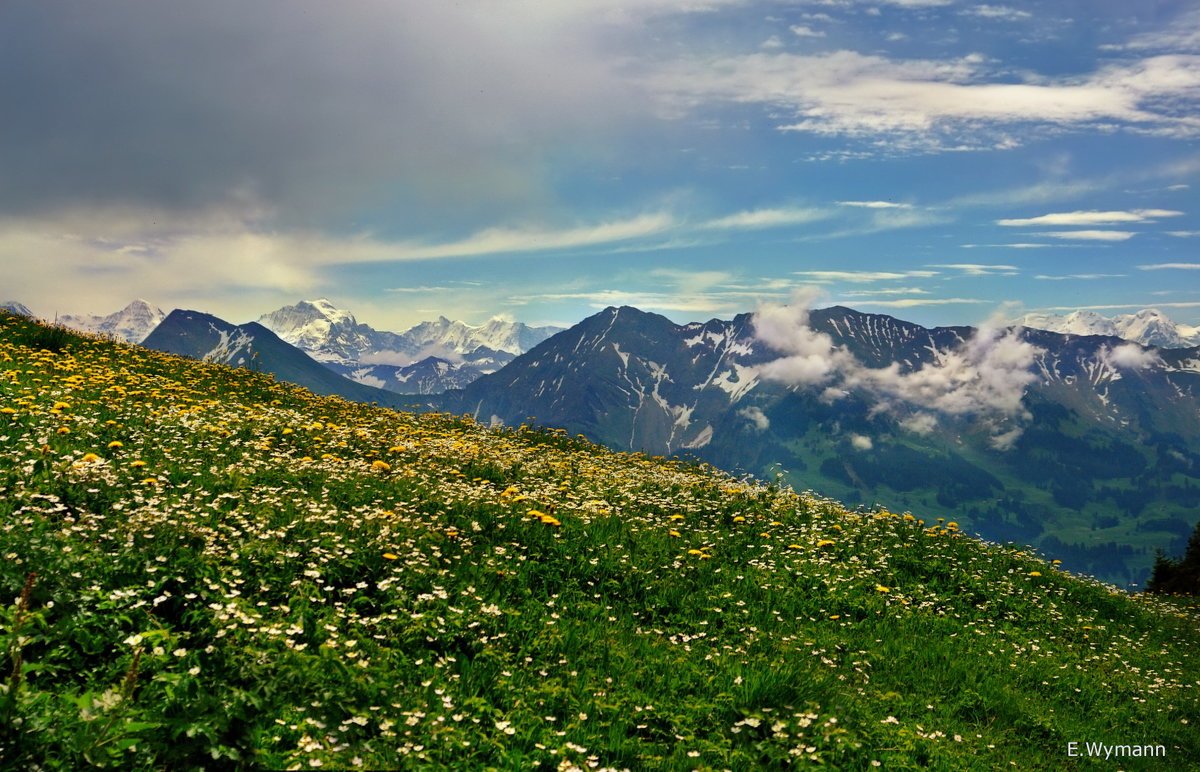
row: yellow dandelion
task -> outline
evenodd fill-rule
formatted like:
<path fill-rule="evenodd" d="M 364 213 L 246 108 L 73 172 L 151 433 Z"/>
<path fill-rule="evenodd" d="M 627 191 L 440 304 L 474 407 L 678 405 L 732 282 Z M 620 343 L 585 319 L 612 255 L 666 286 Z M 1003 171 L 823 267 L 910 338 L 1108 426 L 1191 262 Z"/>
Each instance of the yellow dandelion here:
<path fill-rule="evenodd" d="M 798 544 L 789 544 L 787 548 L 792 549 L 798 550 L 803 549 L 802 545 Z"/>
<path fill-rule="evenodd" d="M 0 414 L 15 414 L 19 411 L 11 407 L 0 408 Z"/>
<path fill-rule="evenodd" d="M 540 522 L 544 524 L 557 527 L 557 526 L 561 526 L 561 522 L 552 516 L 548 515 L 545 515 L 540 518 Z"/>
<path fill-rule="evenodd" d="M 892 590 L 885 586 L 880 585 L 876 585 L 875 590 L 882 593 L 888 593 Z"/>
<path fill-rule="evenodd" d="M 58 434 L 69 434 L 71 430 L 67 427 L 60 427 L 57 431 Z"/>
<path fill-rule="evenodd" d="M 100 460 L 100 456 L 94 453 L 87 453 L 81 458 L 81 462 L 85 463 L 89 463 Z"/>
<path fill-rule="evenodd" d="M 382 555 L 383 558 L 387 560 L 396 560 L 400 558 L 397 554 L 389 552 L 384 552 Z"/>
<path fill-rule="evenodd" d="M 674 521 L 683 520 L 684 516 L 680 514 L 673 514 L 668 517 L 668 519 Z"/>
<path fill-rule="evenodd" d="M 391 471 L 391 467 L 388 463 L 381 460 L 374 460 L 371 465 L 372 469 L 383 472 L 387 472 Z"/>
<path fill-rule="evenodd" d="M 817 542 L 816 546 L 819 548 L 829 547 L 835 545 L 836 541 L 829 539 L 822 539 Z"/>
<path fill-rule="evenodd" d="M 670 536 L 676 537 L 680 537 L 681 533 L 675 530 L 671 530 L 668 532 Z"/>
<path fill-rule="evenodd" d="M 1052 566 L 1053 565 L 1061 565 L 1062 561 L 1058 559 L 1056 559 L 1051 561 Z"/>
<path fill-rule="evenodd" d="M 830 615 L 829 618 L 831 620 L 837 620 L 841 618 L 841 615 L 835 614 L 834 615 Z"/>
<path fill-rule="evenodd" d="M 1028 575 L 1032 577 L 1038 577 L 1042 576 L 1041 572 L 1037 571 L 1030 571 Z"/>
<path fill-rule="evenodd" d="M 531 509 L 527 511 L 527 516 L 537 518 L 545 517 L 546 513 L 540 510 L 536 509 Z"/>
<path fill-rule="evenodd" d="M 123 447 L 123 443 L 119 440 L 115 440 L 107 444 L 107 448 L 112 449 L 117 449 Z"/>
<path fill-rule="evenodd" d="M 289 435 L 295 432 L 292 428 L 284 428 L 281 433 L 283 435 Z"/>
<path fill-rule="evenodd" d="M 694 556 L 702 556 L 705 554 L 701 550 L 697 549 L 688 549 L 687 554 Z"/>
<path fill-rule="evenodd" d="M 733 522 L 736 523 L 745 522 L 746 518 L 743 516 L 737 516 L 733 518 Z"/>
<path fill-rule="evenodd" d="M 130 463 L 130 466 L 135 468 L 147 466 L 147 462 L 143 460 L 135 460 Z"/>
<path fill-rule="evenodd" d="M 159 480 L 154 477 L 149 477 L 142 480 L 142 484 L 147 485 L 154 486 L 158 484 Z"/>
<path fill-rule="evenodd" d="M 70 404 L 66 402 L 60 401 L 54 404 L 52 408 L 54 410 L 62 410 L 70 408 Z"/>

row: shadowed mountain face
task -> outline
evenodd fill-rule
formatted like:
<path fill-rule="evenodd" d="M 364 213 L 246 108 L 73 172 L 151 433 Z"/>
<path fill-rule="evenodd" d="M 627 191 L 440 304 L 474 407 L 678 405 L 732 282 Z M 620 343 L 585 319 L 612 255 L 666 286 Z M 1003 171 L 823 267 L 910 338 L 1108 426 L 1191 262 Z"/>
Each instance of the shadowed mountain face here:
<path fill-rule="evenodd" d="M 321 395 L 336 395 L 360 402 L 376 402 L 386 406 L 397 406 L 404 401 L 399 395 L 349 380 L 312 359 L 306 353 L 282 340 L 272 332 L 256 322 L 234 325 L 217 317 L 197 311 L 175 310 L 164 319 L 142 343 L 144 347 L 201 360 L 225 364 L 273 374 L 277 379 L 300 385 Z"/>
<path fill-rule="evenodd" d="M 657 454 L 687 453 L 728 469 L 769 475 L 782 467 L 797 487 L 810 487 L 854 503 L 875 504 L 956 520 L 990 538 L 1036 544 L 1112 581 L 1138 581 L 1149 568 L 1154 547 L 1172 545 L 1189 531 L 1200 489 L 1200 349 L 1151 349 L 1108 336 L 1077 336 L 1030 329 L 925 328 L 895 319 L 835 306 L 782 322 L 746 315 L 679 326 L 660 316 L 625 307 L 608 309 L 534 347 L 502 369 L 440 399 L 441 407 L 508 424 L 533 421 L 579 433 L 618 449 Z"/>

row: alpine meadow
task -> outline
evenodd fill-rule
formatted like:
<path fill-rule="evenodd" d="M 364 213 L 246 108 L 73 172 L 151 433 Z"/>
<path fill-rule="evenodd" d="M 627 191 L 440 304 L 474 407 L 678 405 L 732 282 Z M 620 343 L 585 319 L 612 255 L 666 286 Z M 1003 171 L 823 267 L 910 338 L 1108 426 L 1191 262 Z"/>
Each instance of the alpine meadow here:
<path fill-rule="evenodd" d="M 735 478 L 702 464 L 608 450 L 558 431 L 528 427 L 492 429 L 455 414 L 402 412 L 315 394 L 251 371 L 176 357 L 6 314 L 0 317 L 0 644 L 7 658 L 0 701 L 0 765 L 7 769 L 429 769 L 1107 769 L 1089 748 L 1123 749 L 1122 770 L 1200 766 L 1200 609 L 1194 599 L 1133 595 L 1065 571 L 1027 552 L 966 537 L 955 523 L 877 509 L 854 509 L 777 483 Z"/>

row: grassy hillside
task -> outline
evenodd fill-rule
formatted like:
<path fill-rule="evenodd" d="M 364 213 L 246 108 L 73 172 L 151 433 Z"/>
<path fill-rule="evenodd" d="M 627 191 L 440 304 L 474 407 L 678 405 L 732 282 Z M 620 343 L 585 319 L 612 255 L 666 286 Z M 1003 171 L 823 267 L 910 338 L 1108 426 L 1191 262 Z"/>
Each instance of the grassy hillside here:
<path fill-rule="evenodd" d="M 308 393 L 262 376 L 40 328 L 22 318 L 0 316 L 0 679 L 0 768 L 78 769 L 88 763 L 130 769 L 238 768 L 669 769 L 1163 769 L 1164 759 L 1068 757 L 1068 742 L 1163 746 L 1167 764 L 1180 769 L 1200 765 L 1200 611 L 1192 601 L 1156 602 L 1066 574 L 1023 553 L 970 540 L 949 524 L 886 512 L 846 512 L 838 503 L 698 467 L 612 452 L 550 431 L 491 431 L 455 416 L 403 414 Z"/>

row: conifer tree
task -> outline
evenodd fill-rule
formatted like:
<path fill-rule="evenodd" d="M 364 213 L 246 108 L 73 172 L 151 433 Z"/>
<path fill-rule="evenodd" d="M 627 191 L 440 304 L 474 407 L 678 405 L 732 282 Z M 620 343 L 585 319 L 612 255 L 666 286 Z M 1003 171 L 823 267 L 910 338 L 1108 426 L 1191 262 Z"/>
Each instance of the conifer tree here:
<path fill-rule="evenodd" d="M 1190 537 L 1183 557 L 1179 559 L 1171 559 L 1160 551 L 1156 555 L 1155 561 L 1151 576 L 1147 584 L 1147 591 L 1154 593 L 1185 594 L 1200 595 L 1200 521 Z"/>

